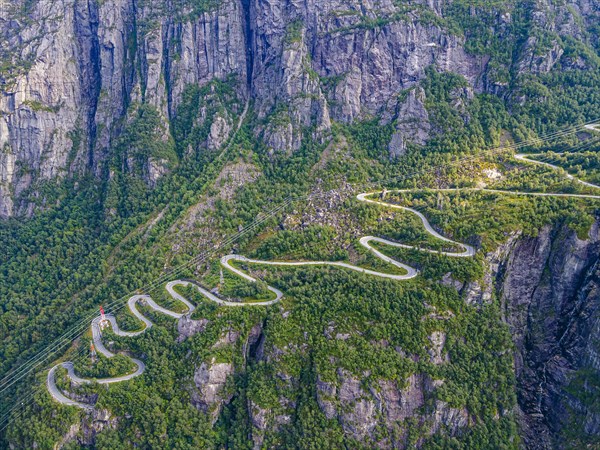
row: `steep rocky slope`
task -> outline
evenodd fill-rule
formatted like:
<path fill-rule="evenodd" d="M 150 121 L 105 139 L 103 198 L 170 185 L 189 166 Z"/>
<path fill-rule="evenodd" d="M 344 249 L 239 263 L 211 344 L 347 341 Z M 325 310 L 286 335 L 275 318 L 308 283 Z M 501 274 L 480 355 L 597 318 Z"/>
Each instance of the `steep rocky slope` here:
<path fill-rule="evenodd" d="M 485 293 L 471 286 L 455 286 L 474 302 L 488 302 L 492 291 L 501 301 L 504 320 L 509 326 L 515 347 L 514 364 L 517 380 L 517 416 L 523 447 L 528 449 L 583 448 L 600 443 L 600 411 L 598 407 L 598 314 L 600 303 L 598 262 L 600 251 L 599 222 L 595 222 L 585 239 L 578 238 L 576 233 L 563 225 L 545 226 L 536 237 L 513 236 L 496 251 L 487 256 L 487 271 L 484 279 L 491 284 Z M 353 375 L 339 366 L 332 381 L 323 381 L 318 374 L 311 381 L 318 405 L 325 417 L 340 424 L 345 433 L 360 442 L 385 448 L 409 448 L 413 445 L 420 446 L 424 438 L 443 429 L 446 436 L 459 436 L 477 421 L 466 408 L 454 408 L 436 397 L 436 390 L 445 383 L 425 373 L 414 373 L 400 384 L 387 380 L 372 380 L 371 374 Z M 297 399 L 286 396 L 298 388 L 300 381 L 284 372 L 276 372 L 276 377 L 282 380 L 278 402 L 283 407 L 267 408 L 254 404 L 248 405 L 253 427 L 252 436 L 257 449 L 262 445 L 265 435 L 281 430 L 297 410 Z M 446 333 L 435 331 L 428 336 L 427 356 L 433 365 L 441 367 L 452 363 L 446 347 Z M 300 347 L 291 345 L 283 350 L 261 336 L 260 349 L 252 356 L 261 362 L 276 365 L 287 354 L 305 351 Z M 336 332 L 336 325 L 332 323 L 324 332 L 327 338 L 336 341 L 346 341 L 358 332 Z M 399 423 L 411 423 L 421 430 L 416 439 L 407 428 L 398 428 Z M 390 434 L 382 439 L 382 429 Z M 334 366 L 336 358 L 329 357 Z"/>
<path fill-rule="evenodd" d="M 389 147 L 392 155 L 403 153 L 407 140 L 422 143 L 429 133 L 422 92 L 402 93 L 423 78 L 428 66 L 462 75 L 474 90 L 506 95 L 520 73 L 544 73 L 558 66 L 588 68 L 594 57 L 586 46 L 565 53 L 574 40 L 597 46 L 597 35 L 593 31 L 600 7 L 596 1 L 576 0 L 565 6 L 554 6 L 553 2 L 499 2 L 467 6 L 461 2 L 380 0 L 365 3 L 352 0 L 295 2 L 291 0 L 249 0 L 192 2 L 64 0 L 43 0 L 35 2 L 12 2 L 0 11 L 1 58 L 0 85 L 0 217 L 32 213 L 34 198 L 43 205 L 40 182 L 87 171 L 105 179 L 121 133 L 141 103 L 151 106 L 163 120 L 162 138 L 166 143 L 188 86 L 204 86 L 214 79 L 229 80 L 241 102 L 252 98 L 258 117 L 265 119 L 256 132 L 273 151 L 289 152 L 299 148 L 304 127 L 311 126 L 315 137 L 325 138 L 332 120 L 346 122 L 378 115 L 384 123 L 398 118 L 398 130 Z M 170 167 L 168 160 L 148 152 L 142 175 L 150 185 Z M 197 123 L 230 122 L 230 117 L 199 117 Z M 231 127 L 217 124 L 214 131 L 221 143 Z M 410 125 L 421 121 L 417 131 Z"/>
<path fill-rule="evenodd" d="M 527 448 L 539 449 L 563 447 L 568 443 L 577 447 L 593 442 L 597 443 L 600 435 L 600 412 L 597 407 L 598 346 L 599 339 L 598 316 L 600 304 L 599 275 L 600 234 L 596 222 L 586 240 L 580 240 L 574 232 L 562 227 L 545 227 L 537 237 L 522 239 L 515 243 L 498 277 L 498 286 L 504 306 L 505 319 L 509 325 L 516 346 L 515 367 L 518 383 L 520 419 Z"/>

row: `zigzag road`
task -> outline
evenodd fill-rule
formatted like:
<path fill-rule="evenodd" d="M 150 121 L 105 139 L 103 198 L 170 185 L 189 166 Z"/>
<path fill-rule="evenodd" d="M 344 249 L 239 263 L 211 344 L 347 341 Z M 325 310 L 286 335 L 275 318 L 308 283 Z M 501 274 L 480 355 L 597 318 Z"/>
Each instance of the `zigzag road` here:
<path fill-rule="evenodd" d="M 250 282 L 256 282 L 256 279 L 234 266 L 232 262 L 279 266 L 335 266 L 378 277 L 395 280 L 407 280 L 418 276 L 418 270 L 389 257 L 370 245 L 371 241 L 391 246 L 435 253 L 451 257 L 474 257 L 475 249 L 470 245 L 454 241 L 443 236 L 434 229 L 423 214 L 414 209 L 372 198 L 380 192 L 358 194 L 357 199 L 360 201 L 410 212 L 419 217 L 426 231 L 436 238 L 461 248 L 460 252 L 437 251 L 399 243 L 373 236 L 365 236 L 360 239 L 360 244 L 371 251 L 376 257 L 405 271 L 403 274 L 391 274 L 363 268 L 347 263 L 335 261 L 267 261 L 252 259 L 239 255 L 232 254 L 221 257 L 220 263 L 223 267 Z M 159 306 L 149 295 L 135 295 L 128 300 L 128 307 L 132 314 L 144 324 L 144 328 L 133 332 L 120 330 L 114 315 L 105 315 L 115 335 L 132 337 L 142 334 L 154 324 L 136 308 L 137 302 L 142 302 L 154 310 L 173 318 L 178 319 L 193 312 L 195 308 L 188 300 L 174 290 L 176 286 L 191 286 L 199 291 L 206 299 L 227 307 L 266 306 L 275 304 L 283 298 L 283 293 L 272 285 L 267 288 L 275 295 L 272 300 L 257 302 L 237 302 L 224 300 L 206 289 L 190 281 L 175 280 L 166 284 L 166 289 L 171 297 L 183 303 L 187 308 L 186 313 L 178 313 Z M 76 401 L 67 397 L 56 385 L 56 370 L 61 366 L 67 369 L 67 375 L 74 384 L 85 384 L 95 382 L 101 384 L 110 384 L 130 380 L 145 372 L 144 362 L 131 358 L 137 367 L 134 372 L 120 377 L 104 378 L 91 380 L 76 376 L 72 362 L 62 362 L 51 368 L 47 376 L 47 386 L 50 394 L 57 401 L 65 405 L 78 407 L 87 410 L 93 409 L 93 405 Z M 449 192 L 480 191 L 512 195 L 574 197 L 579 198 L 600 199 L 600 195 L 521 192 L 471 188 L 432 189 L 436 192 Z M 108 358 L 116 356 L 103 345 L 100 327 L 101 317 L 96 317 L 91 324 L 93 342 L 98 352 Z M 517 159 L 558 169 L 558 167 L 547 163 L 527 159 L 525 155 L 514 155 Z M 567 177 L 590 187 L 600 189 L 600 186 L 585 182 L 567 174 Z M 387 191 L 397 193 L 423 191 L 423 189 Z"/>

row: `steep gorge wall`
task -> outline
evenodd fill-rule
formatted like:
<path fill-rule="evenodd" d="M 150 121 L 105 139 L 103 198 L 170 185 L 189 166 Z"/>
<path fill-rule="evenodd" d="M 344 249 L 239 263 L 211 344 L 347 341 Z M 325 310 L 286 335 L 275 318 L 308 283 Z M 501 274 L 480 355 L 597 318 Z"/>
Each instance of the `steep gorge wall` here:
<path fill-rule="evenodd" d="M 518 240 L 509 254 L 497 280 L 505 318 L 509 325 L 516 348 L 515 367 L 518 385 L 518 413 L 525 445 L 531 449 L 563 448 L 568 445 L 578 448 L 600 441 L 600 411 L 597 407 L 597 382 L 600 372 L 599 347 L 600 337 L 600 230 L 596 221 L 585 240 L 578 239 L 576 233 L 564 226 L 546 227 L 535 237 Z"/>

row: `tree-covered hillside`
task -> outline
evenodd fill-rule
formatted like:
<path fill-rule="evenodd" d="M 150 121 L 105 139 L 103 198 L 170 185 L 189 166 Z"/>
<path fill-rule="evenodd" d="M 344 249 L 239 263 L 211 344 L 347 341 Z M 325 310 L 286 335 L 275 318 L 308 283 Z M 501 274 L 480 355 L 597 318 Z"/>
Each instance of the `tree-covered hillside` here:
<path fill-rule="evenodd" d="M 0 445 L 9 448 L 585 448 L 599 444 L 595 356 L 597 349 L 599 214 L 597 153 L 600 131 L 584 126 L 600 119 L 598 5 L 593 2 L 383 1 L 368 5 L 350 0 L 317 5 L 288 2 L 105 2 L 69 0 L 62 6 L 43 0 L 9 7 L 12 29 L 4 19 L 0 71 L 0 328 Z M 91 380 L 129 375 L 139 367 L 133 359 L 143 362 L 143 372 L 130 380 L 107 384 L 75 383 L 62 365 L 50 377 L 62 395 L 86 408 L 62 404 L 48 392 L 48 369 L 71 360 L 76 375 Z M 104 328 L 101 341 L 113 358 L 98 347 L 90 327 L 101 305 L 131 337 Z M 147 328 L 126 303 L 133 294 L 147 294 L 176 318 L 140 299 L 136 309 L 154 325 Z M 164 287 L 172 280 L 192 280 L 199 287 L 174 287 L 196 309 L 192 312 Z M 232 266 L 258 282 L 240 276 L 219 262 L 228 253 L 264 262 L 231 261 Z M 283 266 L 266 262 L 333 262 L 337 265 Z M 377 252 L 403 264 L 387 263 Z"/>

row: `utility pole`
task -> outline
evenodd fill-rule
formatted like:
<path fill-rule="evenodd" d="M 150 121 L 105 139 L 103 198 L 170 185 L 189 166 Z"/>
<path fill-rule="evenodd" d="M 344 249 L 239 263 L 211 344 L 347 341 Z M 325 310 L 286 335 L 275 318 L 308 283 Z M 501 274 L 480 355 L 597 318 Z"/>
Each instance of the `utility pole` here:
<path fill-rule="evenodd" d="M 90 354 L 92 363 L 95 363 L 97 359 L 97 355 L 93 341 L 90 345 Z"/>
<path fill-rule="evenodd" d="M 99 326 L 100 330 L 103 330 L 107 325 L 108 327 L 109 323 L 106 317 L 104 310 L 102 306 L 99 307 L 100 311 L 101 319 L 100 318 Z"/>

